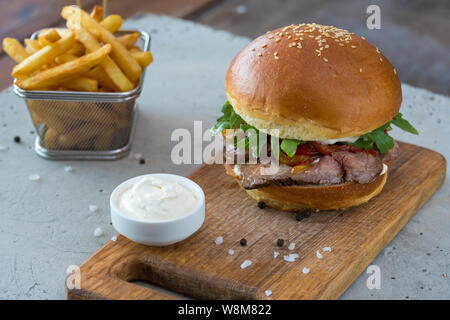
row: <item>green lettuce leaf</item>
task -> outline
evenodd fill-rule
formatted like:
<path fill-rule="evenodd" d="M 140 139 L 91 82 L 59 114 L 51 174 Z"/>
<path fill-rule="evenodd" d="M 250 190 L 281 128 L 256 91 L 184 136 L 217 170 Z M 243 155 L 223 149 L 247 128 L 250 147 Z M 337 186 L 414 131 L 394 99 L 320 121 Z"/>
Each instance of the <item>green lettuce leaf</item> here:
<path fill-rule="evenodd" d="M 235 129 L 239 128 L 239 126 L 245 122 L 239 115 L 235 113 L 233 108 L 229 102 L 228 101 L 222 106 L 221 110 L 223 114 L 223 116 L 222 116 L 217 119 L 216 123 L 212 129 L 211 130 L 211 134 L 216 135 L 225 129 Z"/>
<path fill-rule="evenodd" d="M 394 119 L 390 122 L 401 129 L 405 131 L 413 134 L 418 135 L 418 133 L 417 129 L 413 127 L 409 121 L 403 118 L 401 113 L 399 113 L 393 118 Z"/>
<path fill-rule="evenodd" d="M 394 139 L 385 132 L 392 130 L 391 124 L 396 126 L 405 131 L 418 135 L 418 131 L 412 126 L 410 122 L 403 118 L 401 113 L 398 113 L 392 120 L 380 127 L 370 132 L 360 136 L 356 142 L 352 143 L 346 143 L 346 144 L 355 146 L 359 148 L 367 150 L 376 148 L 383 154 L 387 153 L 391 149 L 394 147 Z"/>
<path fill-rule="evenodd" d="M 280 146 L 280 149 L 290 157 L 293 157 L 295 154 L 297 150 L 298 145 L 299 145 L 303 143 L 306 143 L 299 140 L 289 139 L 283 139 Z"/>

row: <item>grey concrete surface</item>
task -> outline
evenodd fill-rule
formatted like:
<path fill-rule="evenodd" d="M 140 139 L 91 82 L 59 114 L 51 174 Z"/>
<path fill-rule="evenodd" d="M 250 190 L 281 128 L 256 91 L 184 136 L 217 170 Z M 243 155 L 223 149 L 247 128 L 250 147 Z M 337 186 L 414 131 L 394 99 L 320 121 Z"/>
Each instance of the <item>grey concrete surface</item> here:
<path fill-rule="evenodd" d="M 146 160 L 145 166 L 130 157 L 115 162 L 49 161 L 39 158 L 33 151 L 34 135 L 30 133 L 33 129 L 23 101 L 14 95 L 10 88 L 0 94 L 0 145 L 10 148 L 0 153 L 0 299 L 64 299 L 65 270 L 71 264 L 79 265 L 115 234 L 110 222 L 108 201 L 110 193 L 117 184 L 130 177 L 151 172 L 169 172 L 187 176 L 196 166 L 174 165 L 170 160 L 170 151 L 174 144 L 170 140 L 171 131 L 176 128 L 193 129 L 193 120 L 203 120 L 205 131 L 219 114 L 219 108 L 225 100 L 224 76 L 231 58 L 250 40 L 190 22 L 160 16 L 142 15 L 125 23 L 125 28 L 140 28 L 150 31 L 153 37 L 152 46 L 155 62 L 149 67 L 143 93 L 139 100 L 140 111 L 133 151 L 142 153 Z M 368 290 L 366 286 L 367 274 L 363 273 L 343 295 L 342 299 L 450 299 L 450 279 L 442 274 L 450 274 L 450 214 L 450 185 L 448 177 L 445 184 L 374 261 L 381 268 L 381 290 Z M 398 138 L 439 151 L 450 158 L 449 136 L 450 98 L 404 84 L 404 100 L 402 111 L 421 131 L 418 137 L 396 132 Z M 96 227 L 101 227 L 106 234 L 98 239 L 93 236 Z M 41 177 L 41 181 L 30 181 L 29 176 L 37 172 Z M 99 212 L 91 213 L 88 208 L 91 203 L 100 207 Z M 12 141 L 16 134 L 23 139 L 19 145 Z M 73 172 L 64 172 L 66 165 L 73 166 Z"/>

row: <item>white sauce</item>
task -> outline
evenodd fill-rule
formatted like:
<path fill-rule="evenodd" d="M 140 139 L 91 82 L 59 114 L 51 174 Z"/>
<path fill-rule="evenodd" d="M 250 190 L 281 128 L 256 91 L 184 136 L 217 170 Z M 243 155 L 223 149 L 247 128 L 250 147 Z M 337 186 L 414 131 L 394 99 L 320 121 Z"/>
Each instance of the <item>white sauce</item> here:
<path fill-rule="evenodd" d="M 352 143 L 356 142 L 359 138 L 359 136 L 356 136 L 352 137 L 347 137 L 336 139 L 332 139 L 316 140 L 314 141 L 324 144 L 334 144 L 338 142 L 347 142 Z"/>
<path fill-rule="evenodd" d="M 387 165 L 383 163 L 383 168 L 381 174 L 380 172 L 380 176 L 385 174 L 387 172 L 388 168 L 388 166 Z"/>
<path fill-rule="evenodd" d="M 199 200 L 192 191 L 178 183 L 169 181 L 154 177 L 143 177 L 137 181 L 128 189 L 123 192 L 117 200 L 119 208 L 124 214 L 139 220 L 156 221 L 168 220 L 182 216 L 192 211 L 198 205 Z"/>

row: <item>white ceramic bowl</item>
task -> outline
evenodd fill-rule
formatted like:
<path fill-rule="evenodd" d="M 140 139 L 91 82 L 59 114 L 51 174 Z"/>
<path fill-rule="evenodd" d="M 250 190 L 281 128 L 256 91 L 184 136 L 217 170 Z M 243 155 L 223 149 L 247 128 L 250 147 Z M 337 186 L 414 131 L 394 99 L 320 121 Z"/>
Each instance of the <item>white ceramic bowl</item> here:
<path fill-rule="evenodd" d="M 111 195 L 110 199 L 111 217 L 113 226 L 119 233 L 133 241 L 143 244 L 153 246 L 166 246 L 183 240 L 187 238 L 197 231 L 203 224 L 205 216 L 205 198 L 202 188 L 190 179 L 181 176 L 170 174 L 164 174 L 151 174 L 135 177 L 127 180 L 115 188 Z M 198 206 L 192 211 L 182 216 L 173 219 L 161 221 L 146 221 L 133 218 L 126 215 L 119 209 L 117 200 L 122 193 L 129 188 L 136 180 L 151 176 L 155 177 L 173 182 L 177 182 L 193 192 L 199 200 Z"/>

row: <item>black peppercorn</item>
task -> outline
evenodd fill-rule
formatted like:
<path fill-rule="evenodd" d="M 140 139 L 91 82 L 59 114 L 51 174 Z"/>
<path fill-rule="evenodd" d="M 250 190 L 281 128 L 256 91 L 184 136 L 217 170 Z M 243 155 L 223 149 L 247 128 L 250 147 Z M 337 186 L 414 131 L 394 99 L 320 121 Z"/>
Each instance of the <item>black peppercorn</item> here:
<path fill-rule="evenodd" d="M 247 242 L 248 241 L 244 238 L 240 240 L 240 242 L 241 246 L 246 246 Z"/>
<path fill-rule="evenodd" d="M 261 209 L 265 209 L 266 207 L 266 206 L 265 202 L 261 201 L 259 202 L 258 203 L 258 207 Z"/>
<path fill-rule="evenodd" d="M 19 143 L 21 142 L 21 138 L 19 136 L 15 136 L 14 138 L 14 142 Z"/>
<path fill-rule="evenodd" d="M 301 221 L 302 220 L 305 218 L 306 218 L 310 217 L 311 213 L 309 211 L 305 211 L 303 212 L 299 212 L 295 214 L 295 218 L 297 221 Z"/>
<path fill-rule="evenodd" d="M 282 247 L 284 244 L 284 240 L 282 239 L 278 239 L 277 242 L 277 246 Z"/>
<path fill-rule="evenodd" d="M 139 161 L 140 164 L 145 164 L 145 159 L 141 158 Z"/>

